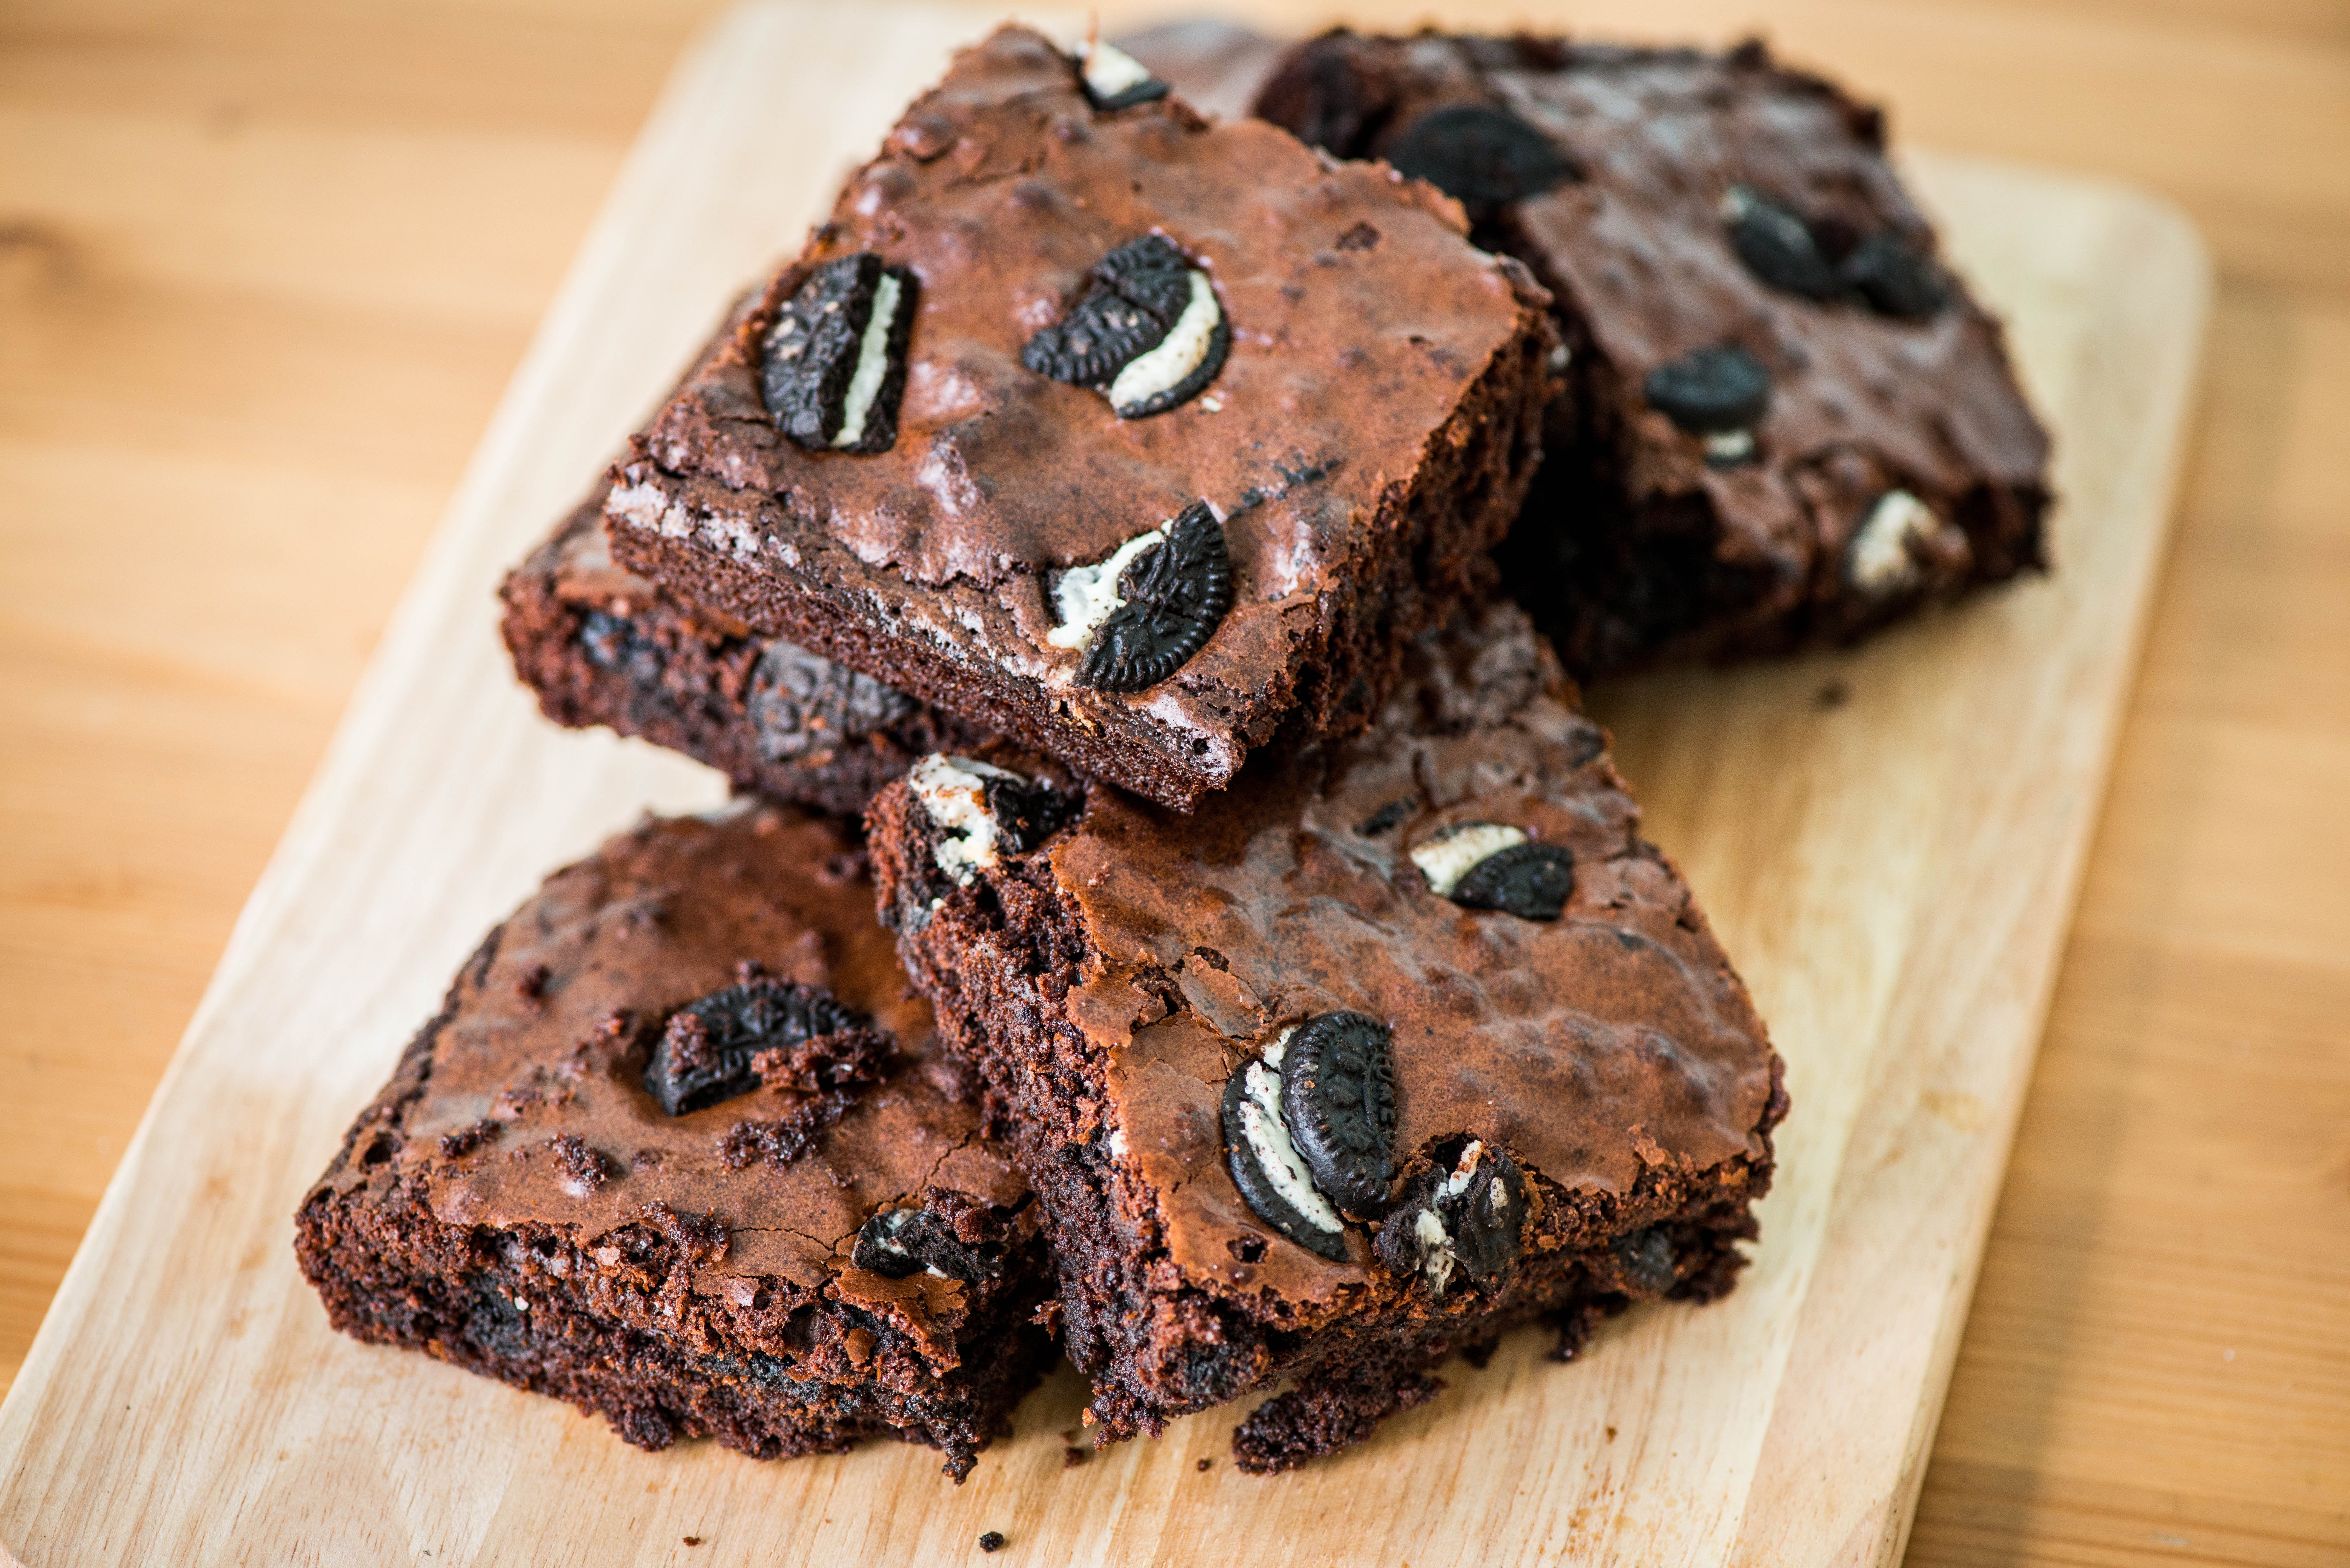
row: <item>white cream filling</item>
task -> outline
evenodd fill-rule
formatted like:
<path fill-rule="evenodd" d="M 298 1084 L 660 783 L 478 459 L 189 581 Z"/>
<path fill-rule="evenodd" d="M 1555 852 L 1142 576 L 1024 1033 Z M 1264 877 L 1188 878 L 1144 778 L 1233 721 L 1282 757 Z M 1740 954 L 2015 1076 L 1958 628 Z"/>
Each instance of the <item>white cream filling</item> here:
<path fill-rule="evenodd" d="M 1741 430 L 1708 433 L 1701 438 L 1704 453 L 1711 461 L 1725 463 L 1742 462 L 1752 456 L 1755 448 L 1755 440 L 1752 430 Z"/>
<path fill-rule="evenodd" d="M 1915 495 L 1897 489 L 1879 498 L 1854 536 L 1847 556 L 1847 570 L 1852 582 L 1866 593 L 1884 595 L 1908 586 L 1916 579 L 1918 569 L 1909 551 L 1912 544 L 1928 540 L 1941 525 L 1930 509 Z"/>
<path fill-rule="evenodd" d="M 1242 1131 L 1275 1192 L 1309 1224 L 1335 1235 L 1342 1232 L 1343 1224 L 1334 1207 L 1315 1184 L 1294 1144 L 1280 1108 L 1281 1084 L 1277 1070 L 1280 1054 L 1287 1040 L 1286 1033 L 1263 1059 L 1243 1069 L 1244 1097 L 1240 1106 Z"/>
<path fill-rule="evenodd" d="M 1118 590 L 1118 579 L 1134 559 L 1145 551 L 1166 539 L 1165 525 L 1130 538 L 1104 561 L 1095 566 L 1074 567 L 1064 573 L 1055 588 L 1055 608 L 1062 623 L 1047 633 L 1046 641 L 1053 647 L 1073 650 L 1084 647 L 1097 628 L 1125 604 Z"/>
<path fill-rule="evenodd" d="M 1434 1295 L 1441 1297 L 1455 1262 L 1451 1236 L 1433 1210 L 1424 1208 L 1414 1217 L 1413 1238 L 1421 1253 L 1421 1272 Z"/>
<path fill-rule="evenodd" d="M 978 871 L 996 865 L 996 823 L 985 799 L 984 784 L 987 779 L 1017 779 L 1017 775 L 978 761 L 934 753 L 923 758 L 909 773 L 909 784 L 926 813 L 943 835 L 935 847 L 935 860 L 941 870 L 954 877 L 958 885 L 968 886 Z"/>
<path fill-rule="evenodd" d="M 1115 378 L 1107 394 L 1115 411 L 1128 417 L 1154 398 L 1175 388 L 1198 370 L 1211 348 L 1222 312 L 1206 274 L 1194 268 L 1189 274 L 1190 299 L 1180 317 L 1160 343 L 1128 362 Z"/>
<path fill-rule="evenodd" d="M 1097 41 L 1079 45 L 1076 51 L 1087 88 L 1097 99 L 1109 100 L 1150 80 L 1152 73 L 1136 58 L 1111 45 Z"/>
<path fill-rule="evenodd" d="M 1457 1199 L 1465 1192 L 1474 1175 L 1476 1166 L 1482 1150 L 1482 1140 L 1472 1140 L 1463 1150 L 1453 1171 L 1439 1190 L 1439 1196 L 1448 1199 Z"/>
<path fill-rule="evenodd" d="M 899 279 L 884 271 L 877 286 L 868 321 L 860 340 L 858 361 L 844 399 L 842 425 L 831 443 L 835 448 L 848 447 L 862 439 L 867 419 L 888 369 L 888 346 L 901 292 Z"/>
<path fill-rule="evenodd" d="M 1460 826 L 1414 846 L 1409 853 L 1436 895 L 1449 897 L 1463 877 L 1479 863 L 1503 850 L 1528 841 L 1528 835 L 1519 827 L 1500 824 L 1477 823 Z"/>

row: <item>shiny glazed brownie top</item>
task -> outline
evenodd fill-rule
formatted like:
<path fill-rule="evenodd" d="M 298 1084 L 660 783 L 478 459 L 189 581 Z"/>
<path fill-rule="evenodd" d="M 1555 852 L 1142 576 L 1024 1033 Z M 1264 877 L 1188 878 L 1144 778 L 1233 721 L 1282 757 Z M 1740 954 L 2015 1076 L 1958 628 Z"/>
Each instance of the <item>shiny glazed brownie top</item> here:
<path fill-rule="evenodd" d="M 1052 580 L 1061 569 L 1096 564 L 1204 499 L 1224 520 L 1235 601 L 1193 671 L 1246 691 L 1255 668 L 1286 668 L 1289 627 L 1315 613 L 1315 594 L 1383 546 L 1375 521 L 1493 359 L 1543 330 L 1539 295 L 1520 269 L 1468 244 L 1456 207 L 1438 192 L 1371 165 L 1337 165 L 1263 122 L 1210 123 L 1172 96 L 1115 110 L 1094 108 L 1071 58 L 1035 32 L 1009 26 L 960 55 L 944 80 L 906 112 L 878 159 L 853 175 L 832 216 L 659 416 L 644 444 L 652 462 L 623 469 L 612 511 L 650 528 L 689 481 L 694 507 L 739 507 L 737 552 L 799 565 L 798 542 L 817 536 L 914 587 L 983 589 L 1011 625 L 990 630 L 988 655 L 1066 685 L 1082 655 L 1048 640 L 1058 622 Z M 763 399 L 761 372 L 777 317 L 827 264 L 868 251 L 912 275 L 916 300 L 893 445 L 879 452 L 808 450 L 780 432 Z M 1064 321 L 1089 289 L 1089 273 L 1119 245 L 1153 234 L 1167 240 L 1206 281 L 1231 339 L 1224 361 L 1205 387 L 1161 413 L 1122 419 L 1103 389 L 1055 379 L 1023 362 L 1033 337 Z"/>
<path fill-rule="evenodd" d="M 1390 1032 L 1396 1189 L 1477 1139 L 1559 1190 L 1628 1200 L 1648 1168 L 1691 1178 L 1729 1161 L 1765 1162 L 1775 1057 L 1744 990 L 1670 862 L 1637 836 L 1638 812 L 1610 764 L 1604 732 L 1573 709 L 1553 658 L 1513 607 L 1420 639 L 1396 699 L 1367 736 L 1253 763 L 1235 785 L 1187 818 L 1106 789 L 1091 792 L 1081 821 L 1040 851 L 1097 952 L 1066 1010 L 1107 1066 L 1100 1135 L 1156 1199 L 1173 1260 L 1194 1284 L 1230 1293 L 1270 1293 L 1306 1312 L 1398 1288 L 1361 1224 L 1347 1226 L 1341 1262 L 1283 1238 L 1249 1205 L 1227 1166 L 1225 1086 L 1301 1022 L 1337 1012 L 1362 1014 Z M 1572 853 L 1572 887 L 1553 919 L 1465 906 L 1431 888 L 1451 867 L 1431 848 L 1450 832 L 1475 826 Z"/>
<path fill-rule="evenodd" d="M 1664 470 L 1627 475 L 1636 489 L 1708 487 L 1744 518 L 1791 520 L 1796 504 L 1848 530 L 1855 511 L 1897 486 L 1922 496 L 1946 522 L 1956 499 L 1979 483 L 2035 488 L 2044 483 L 2047 440 L 2016 387 L 2000 329 L 1938 257 L 1935 235 L 1886 161 L 1882 116 L 1820 78 L 1777 65 L 1758 43 L 1724 53 L 1580 45 L 1556 39 L 1459 36 L 1364 37 L 1339 32 L 1298 47 L 1261 91 L 1257 111 L 1344 156 L 1423 159 L 1409 141 L 1430 115 L 1471 105 L 1500 109 L 1548 138 L 1566 164 L 1528 182 L 1541 187 L 1490 213 L 1494 234 L 1556 289 L 1597 352 L 1621 374 L 1637 431 Z M 1750 353 L 1769 379 L 1768 410 L 1751 429 L 1752 455 L 1726 460 L 1642 398 L 1650 373 L 1693 352 L 1728 347 Z M 1901 278 L 1866 262 L 1898 264 Z"/>
<path fill-rule="evenodd" d="M 743 802 L 707 817 L 651 819 L 552 877 L 494 934 L 485 966 L 469 966 L 435 1031 L 419 1096 L 406 1109 L 399 1174 L 421 1183 L 434 1215 L 452 1225 L 548 1226 L 590 1253 L 629 1225 L 684 1223 L 704 1241 L 695 1290 L 750 1297 L 764 1277 L 936 1325 L 958 1317 L 968 1282 L 921 1268 L 855 1267 L 859 1232 L 880 1212 L 932 1202 L 1009 1210 L 1024 1202 L 1025 1184 L 979 1135 L 977 1115 L 935 1053 L 933 1015 L 911 992 L 877 922 L 861 850 L 838 826 L 792 808 Z M 822 1037 L 796 1063 L 769 1064 L 764 1079 L 727 1049 L 731 1006 L 751 997 L 780 999 L 837 1023 L 843 1010 L 869 1027 Z M 681 1114 L 671 1114 L 647 1077 L 665 1043 L 672 1055 L 691 1034 L 705 1070 L 676 1078 L 696 1091 Z M 732 1082 L 713 1084 L 712 1066 L 737 1069 Z M 723 1000 L 689 1020 L 685 1010 L 713 996 Z M 791 1031 L 768 1035 L 791 1054 Z"/>

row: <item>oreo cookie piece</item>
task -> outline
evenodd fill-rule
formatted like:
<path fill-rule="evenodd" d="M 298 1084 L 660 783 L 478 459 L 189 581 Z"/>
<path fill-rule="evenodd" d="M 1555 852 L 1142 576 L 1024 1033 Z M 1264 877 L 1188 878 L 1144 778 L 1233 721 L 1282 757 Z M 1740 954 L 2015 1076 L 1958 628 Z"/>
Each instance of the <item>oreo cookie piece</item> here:
<path fill-rule="evenodd" d="M 1504 1276 L 1522 1252 L 1522 1228 L 1528 1211 L 1524 1180 L 1514 1161 L 1499 1147 L 1471 1139 L 1450 1169 L 1435 1168 L 1418 1179 L 1381 1227 L 1376 1248 L 1396 1275 L 1419 1274 L 1435 1296 L 1441 1297 L 1457 1270 L 1481 1284 Z"/>
<path fill-rule="evenodd" d="M 764 1080 L 754 1059 L 769 1051 L 789 1053 L 816 1037 L 863 1028 L 868 1021 L 822 990 L 760 976 L 722 990 L 682 1007 L 670 1016 L 643 1075 L 645 1085 L 668 1116 L 682 1116 L 758 1088 Z"/>
<path fill-rule="evenodd" d="M 1096 39 L 1078 46 L 1075 51 L 1080 83 L 1089 102 L 1097 111 L 1112 112 L 1165 98 L 1171 89 L 1170 84 L 1154 75 L 1138 60 L 1119 48 Z"/>
<path fill-rule="evenodd" d="M 1455 826 L 1415 846 L 1409 854 L 1433 891 L 1467 909 L 1499 911 L 1534 920 L 1557 919 L 1573 888 L 1573 855 L 1563 846 L 1533 842 L 1522 828 L 1502 824 L 1472 823 Z"/>
<path fill-rule="evenodd" d="M 1843 261 L 1840 280 L 1879 315 L 1900 320 L 1920 321 L 1939 314 L 1950 302 L 1950 287 L 1938 265 L 1892 230 L 1882 230 L 1863 240 Z"/>
<path fill-rule="evenodd" d="M 1701 438 L 1709 462 L 1727 466 L 1750 460 L 1755 450 L 1752 430 L 1767 411 L 1771 396 L 1770 373 L 1750 352 L 1735 344 L 1693 350 L 1650 371 L 1642 386 L 1647 400 L 1683 431 Z"/>
<path fill-rule="evenodd" d="M 886 265 L 876 252 L 861 252 L 819 266 L 784 306 L 766 338 L 761 384 L 766 404 L 780 431 L 804 449 L 873 453 L 893 446 L 918 285 L 911 270 Z"/>
<path fill-rule="evenodd" d="M 969 1282 L 1000 1276 L 1003 1265 L 962 1241 L 944 1219 L 919 1207 L 878 1211 L 859 1229 L 850 1254 L 852 1266 L 891 1279 L 902 1279 L 922 1271 Z"/>
<path fill-rule="evenodd" d="M 919 761 L 907 775 L 910 789 L 940 835 L 931 851 L 938 867 L 961 885 L 968 885 L 979 871 L 995 866 L 1003 853 L 1022 854 L 1033 849 L 1076 816 L 1080 801 L 1051 785 L 976 760 L 933 753 Z"/>
<path fill-rule="evenodd" d="M 1281 1066 L 1282 1108 L 1290 1135 L 1315 1183 L 1345 1210 L 1369 1218 L 1385 1213 L 1393 1202 L 1393 1142 L 1397 1118 L 1389 1028 L 1362 1013 L 1340 1011 L 1313 1017 L 1289 1033 Z"/>
<path fill-rule="evenodd" d="M 1827 258 L 1809 223 L 1800 214 L 1745 187 L 1732 186 L 1722 200 L 1722 213 L 1731 249 L 1751 274 L 1772 288 L 1819 302 L 1837 299 L 1846 292 L 1847 283 Z"/>
<path fill-rule="evenodd" d="M 1102 564 L 1066 571 L 1054 590 L 1062 622 L 1047 638 L 1055 646 L 1085 649 L 1076 684 L 1114 692 L 1138 692 L 1166 680 L 1203 649 L 1233 603 L 1233 580 L 1223 526 L 1206 502 L 1192 503 L 1163 527 L 1129 540 Z"/>
<path fill-rule="evenodd" d="M 1387 161 L 1400 173 L 1429 182 L 1462 203 L 1472 221 L 1482 221 L 1503 206 L 1582 177 L 1581 168 L 1543 132 L 1507 109 L 1487 104 L 1454 103 L 1432 109 L 1414 119 L 1386 150 Z"/>
<path fill-rule="evenodd" d="M 1344 1222 L 1326 1194 L 1317 1188 L 1293 1139 L 1283 1106 L 1282 1062 L 1292 1035 L 1285 1034 L 1265 1052 L 1263 1059 L 1246 1065 L 1228 1078 L 1222 1097 L 1222 1124 L 1229 1172 L 1247 1206 L 1279 1235 L 1331 1261 L 1345 1262 Z"/>
<path fill-rule="evenodd" d="M 1089 271 L 1090 287 L 1061 321 L 1036 332 L 1023 348 L 1022 362 L 1029 369 L 1050 379 L 1102 391 L 1120 419 L 1143 418 L 1178 406 L 1203 390 L 1222 369 L 1232 341 L 1230 327 L 1210 278 L 1165 236 L 1152 234 L 1127 242 L 1110 252 Z"/>
<path fill-rule="evenodd" d="M 1634 1293 L 1647 1296 L 1663 1296 L 1678 1283 L 1678 1261 L 1670 1240 L 1661 1228 L 1650 1227 L 1617 1239 L 1611 1245 L 1625 1284 Z"/>

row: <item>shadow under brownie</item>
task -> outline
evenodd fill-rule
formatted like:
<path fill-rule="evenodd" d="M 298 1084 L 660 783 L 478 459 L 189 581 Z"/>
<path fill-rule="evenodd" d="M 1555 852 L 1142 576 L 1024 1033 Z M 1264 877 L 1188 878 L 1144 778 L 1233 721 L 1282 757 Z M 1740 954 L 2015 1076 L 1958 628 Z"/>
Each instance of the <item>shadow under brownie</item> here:
<path fill-rule="evenodd" d="M 1482 243 L 1522 258 L 1553 295 L 1568 357 L 1565 393 L 1547 418 L 1544 468 L 1502 555 L 1504 576 L 1581 676 L 1679 655 L 1730 659 L 1854 639 L 1920 608 L 2043 565 L 2047 441 L 2014 380 L 2000 327 L 1939 259 L 1936 236 L 1886 160 L 1883 115 L 1817 78 L 1778 66 L 1756 42 L 1725 53 L 1596 46 L 1551 38 L 1365 37 L 1339 31 L 1295 48 L 1259 93 L 1255 111 L 1343 157 L 1381 157 L 1462 197 Z"/>
<path fill-rule="evenodd" d="M 1274 738 L 1347 732 L 1374 713 L 1410 638 L 1481 584 L 1534 470 L 1552 337 L 1543 295 L 1520 265 L 1471 246 L 1451 202 L 1371 166 L 1336 166 L 1262 121 L 1211 124 L 1147 82 L 1104 99 L 1072 58 L 1033 32 L 1009 27 L 959 55 L 946 79 L 910 108 L 875 161 L 852 176 L 830 220 L 699 362 L 618 468 L 607 511 L 614 556 L 685 601 L 791 640 L 1084 770 L 1181 809 L 1228 783 L 1247 754 Z"/>
<path fill-rule="evenodd" d="M 883 911 L 949 1042 L 986 1080 L 991 1116 L 1044 1203 L 1058 1262 L 1066 1348 L 1094 1382 L 1094 1417 L 1112 1438 L 1286 1381 L 1235 1434 L 1244 1469 L 1275 1470 L 1364 1438 L 1386 1414 L 1427 1397 L 1433 1365 L 1531 1318 L 1551 1318 L 1569 1353 L 1598 1315 L 1659 1296 L 1706 1301 L 1730 1286 L 1773 1167 L 1770 1131 L 1785 1112 L 1781 1064 L 1737 978 L 1670 862 L 1643 840 L 1599 729 L 1576 712 L 1554 659 L 1515 607 L 1497 605 L 1416 642 L 1405 679 L 1370 733 L 1254 762 L 1241 780 L 1187 818 L 1101 786 L 1055 805 L 986 767 L 932 758 L 878 796 L 868 824 Z"/>
<path fill-rule="evenodd" d="M 296 1215 L 296 1253 L 337 1327 L 361 1339 L 411 1348 L 605 1416 L 623 1439 L 650 1449 L 702 1435 L 759 1458 L 838 1451 L 868 1436 L 893 1436 L 939 1449 L 958 1481 L 1055 1356 L 1048 1334 L 1033 1321 L 1051 1293 L 1051 1270 L 1029 1192 L 962 1097 L 962 1071 L 937 1052 L 930 1009 L 911 995 L 873 913 L 861 851 L 845 829 L 785 806 L 743 801 L 712 816 L 649 821 L 561 872 L 485 940 Z"/>
<path fill-rule="evenodd" d="M 736 786 L 849 816 L 861 814 L 874 792 L 931 751 L 983 751 L 991 742 L 984 730 L 784 639 L 762 636 L 730 616 L 681 603 L 611 560 L 601 521 L 602 491 L 575 511 L 504 580 L 502 632 L 516 670 L 551 721 L 573 728 L 602 726 L 685 753 L 724 772 Z"/>

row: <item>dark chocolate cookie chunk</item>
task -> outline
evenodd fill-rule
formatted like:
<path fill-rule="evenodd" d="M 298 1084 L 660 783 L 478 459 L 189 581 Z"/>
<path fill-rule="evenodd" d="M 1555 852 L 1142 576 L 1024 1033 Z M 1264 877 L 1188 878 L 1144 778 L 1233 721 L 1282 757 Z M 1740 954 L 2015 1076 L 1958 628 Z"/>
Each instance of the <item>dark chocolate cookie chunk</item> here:
<path fill-rule="evenodd" d="M 1231 331 L 1210 278 L 1165 236 L 1152 234 L 1127 242 L 1109 253 L 1089 271 L 1089 287 L 1062 320 L 1035 333 L 1023 348 L 1022 362 L 1030 369 L 1053 379 L 1102 390 L 1120 419 L 1142 418 L 1178 406 L 1203 389 L 1221 369 L 1230 348 Z"/>
<path fill-rule="evenodd" d="M 1432 891 L 1466 908 L 1503 911 L 1530 919 L 1549 920 L 1557 919 L 1573 887 L 1574 855 L 1563 845 L 1534 842 L 1523 828 L 1503 824 L 1473 822 L 1456 825 L 1413 846 L 1409 855 Z"/>
<path fill-rule="evenodd" d="M 903 722 L 916 711 L 913 701 L 896 689 L 792 643 L 776 639 L 768 645 L 754 667 L 745 707 L 756 727 L 759 753 L 771 762 L 784 762 L 859 740 Z"/>
<path fill-rule="evenodd" d="M 1080 83 L 1092 108 L 1106 113 L 1131 108 L 1163 98 L 1172 90 L 1170 83 L 1156 76 L 1133 57 L 1113 46 L 1096 40 L 1077 47 L 1076 57 Z"/>
<path fill-rule="evenodd" d="M 1485 218 L 1505 204 L 1539 194 L 1583 175 L 1578 166 L 1546 136 L 1509 109 L 1487 104 L 1454 103 L 1435 108 L 1417 117 L 1387 149 L 1387 161 L 1401 174 L 1425 180 L 1461 202 L 1473 222 Z"/>
<path fill-rule="evenodd" d="M 1901 320 L 1925 320 L 1940 313 L 1950 302 L 1950 287 L 1937 264 L 1889 229 L 1866 236 L 1845 259 L 1841 266 L 1842 280 L 1879 315 Z"/>
<path fill-rule="evenodd" d="M 1282 1081 L 1278 1074 L 1279 1045 L 1262 1061 L 1249 1064 L 1230 1076 L 1222 1095 L 1222 1123 L 1228 1168 L 1242 1197 L 1254 1213 L 1284 1238 L 1335 1262 L 1346 1260 L 1342 1220 L 1313 1179 L 1292 1138 L 1282 1105 Z"/>
<path fill-rule="evenodd" d="M 1617 1239 L 1612 1245 L 1625 1283 L 1638 1294 L 1663 1296 L 1678 1282 L 1678 1261 L 1670 1240 L 1661 1228 L 1651 1227 Z"/>
<path fill-rule="evenodd" d="M 1464 908 L 1503 912 L 1530 919 L 1557 919 L 1573 888 L 1573 855 L 1565 846 L 1523 841 L 1503 849 L 1480 861 L 1462 875 L 1449 896 Z"/>
<path fill-rule="evenodd" d="M 1283 1110 L 1294 1143 L 1316 1183 L 1347 1211 L 1373 1218 L 1385 1212 L 1392 1203 L 1393 1145 L 1397 1116 L 1389 1031 L 1384 1023 L 1360 1013 L 1344 1012 L 1321 1014 L 1298 1026 L 1289 1036 L 1280 1066 Z"/>
<path fill-rule="evenodd" d="M 1773 288 L 1817 301 L 1828 301 L 1844 296 L 1847 285 L 1824 252 L 1810 224 L 1798 213 L 1743 186 L 1732 186 L 1723 202 L 1723 213 L 1731 245 L 1739 259 L 1754 276 Z"/>
<path fill-rule="evenodd" d="M 1233 582 L 1224 528 L 1204 501 L 1192 503 L 1166 527 L 1163 539 L 1134 556 L 1116 577 L 1115 607 L 1099 619 L 1087 643 L 1077 683 L 1103 691 L 1138 692 L 1165 680 L 1203 649 L 1233 604 Z M 1075 601 L 1064 591 L 1064 607 Z"/>
<path fill-rule="evenodd" d="M 1025 854 L 1076 817 L 1083 804 L 1078 795 L 974 759 L 932 754 L 917 763 L 908 774 L 909 784 L 934 829 L 933 857 L 938 867 L 963 886 L 980 870 L 993 867 L 1002 854 Z"/>
<path fill-rule="evenodd" d="M 887 266 L 878 254 L 868 251 L 839 258 L 818 268 L 783 307 L 766 339 L 761 383 L 769 412 L 784 433 L 803 449 L 870 452 L 887 451 L 895 441 L 897 412 L 906 374 L 906 354 L 915 308 L 917 282 L 910 269 Z"/>
<path fill-rule="evenodd" d="M 853 1266 L 893 1279 L 904 1278 L 924 1270 L 968 1282 L 1001 1274 L 1001 1265 L 959 1238 L 945 1219 L 921 1208 L 903 1208 L 875 1213 L 859 1230 L 850 1256 Z"/>
<path fill-rule="evenodd" d="M 1749 430 L 1762 418 L 1770 404 L 1771 384 L 1767 369 L 1743 348 L 1731 345 L 1693 350 L 1657 368 L 1644 379 L 1646 400 L 1684 431 L 1701 436 Z"/>
<path fill-rule="evenodd" d="M 1456 1269 L 1482 1285 L 1503 1276 L 1518 1260 L 1528 1207 L 1524 1180 L 1514 1161 L 1496 1146 L 1471 1139 L 1450 1168 L 1440 1167 L 1422 1174 L 1383 1224 L 1377 1245 L 1381 1257 L 1397 1275 L 1419 1273 L 1436 1296 L 1442 1296 Z"/>
<path fill-rule="evenodd" d="M 754 1058 L 768 1051 L 790 1052 L 816 1037 L 859 1028 L 868 1021 L 821 990 L 764 977 L 733 985 L 687 1005 L 670 1017 L 644 1074 L 644 1084 L 668 1115 L 679 1116 L 751 1091 L 764 1081 Z"/>

